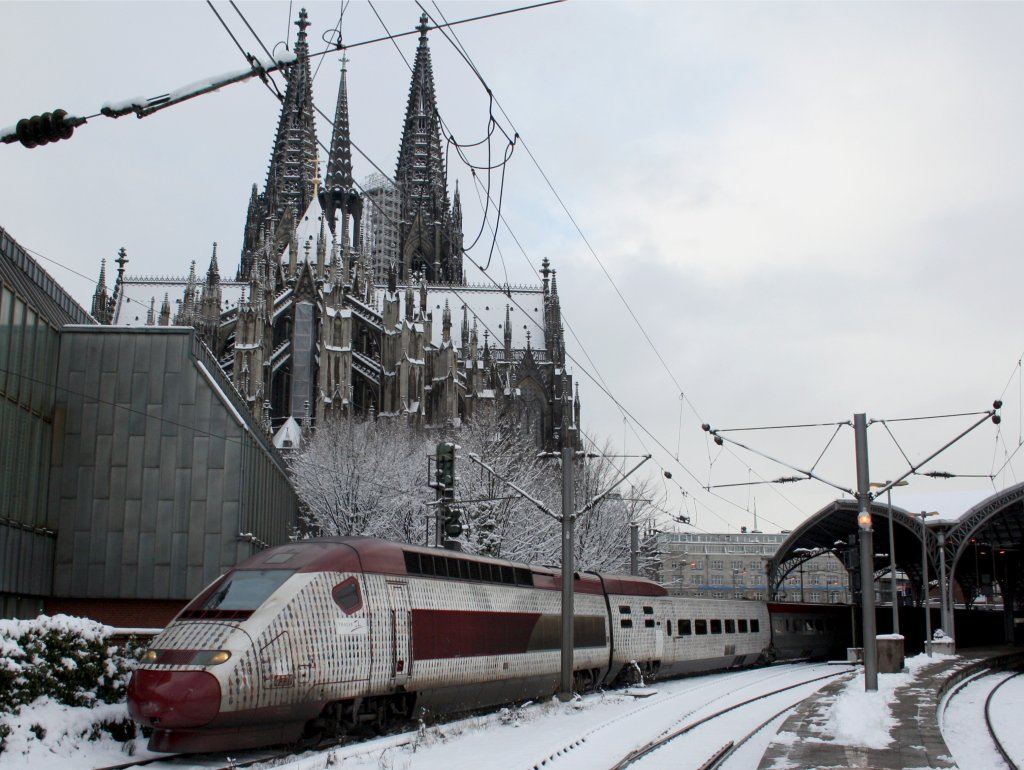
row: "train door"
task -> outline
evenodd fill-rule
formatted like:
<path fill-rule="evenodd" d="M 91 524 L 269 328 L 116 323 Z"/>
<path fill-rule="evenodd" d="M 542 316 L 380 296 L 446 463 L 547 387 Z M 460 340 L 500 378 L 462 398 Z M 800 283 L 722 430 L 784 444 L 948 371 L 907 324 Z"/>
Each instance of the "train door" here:
<path fill-rule="evenodd" d="M 391 637 L 390 642 L 390 674 L 393 686 L 402 686 L 407 682 L 412 666 L 412 642 L 411 619 L 408 583 L 397 581 L 388 581 L 388 592 L 389 596 Z"/>
<path fill-rule="evenodd" d="M 655 659 L 660 661 L 664 659 L 665 649 L 665 640 L 664 636 L 668 622 L 663 618 L 660 622 L 656 622 L 655 627 L 655 649 L 654 651 Z M 659 606 L 658 611 L 662 610 Z"/>
<path fill-rule="evenodd" d="M 266 643 L 258 652 L 260 664 L 262 684 L 264 692 L 278 688 L 293 688 L 296 683 L 296 670 L 290 638 L 288 631 L 283 631 Z"/>

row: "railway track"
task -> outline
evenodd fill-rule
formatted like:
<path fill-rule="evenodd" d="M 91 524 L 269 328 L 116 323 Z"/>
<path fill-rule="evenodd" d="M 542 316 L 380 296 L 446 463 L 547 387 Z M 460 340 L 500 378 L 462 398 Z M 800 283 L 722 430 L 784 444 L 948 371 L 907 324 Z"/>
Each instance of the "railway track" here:
<path fill-rule="evenodd" d="M 228 754 L 167 754 L 156 757 L 149 757 L 114 765 L 97 768 L 95 770 L 128 770 L 139 767 L 147 767 L 153 770 L 160 768 L 173 768 L 177 770 L 199 768 L 206 770 L 233 770 L 247 767 L 264 762 L 270 762 L 294 756 L 296 750 L 286 751 L 235 752 Z"/>
<path fill-rule="evenodd" d="M 687 723 L 635 749 L 611 766 L 609 770 L 622 770 L 641 761 L 646 757 L 681 737 L 699 728 L 740 710 L 750 705 L 805 686 L 844 675 L 855 669 L 849 668 L 841 671 L 806 679 L 763 693 L 726 707 L 706 716 Z M 799 699 L 788 701 L 784 708 L 775 712 L 767 719 L 760 722 L 738 740 L 729 742 L 717 750 L 700 766 L 700 770 L 716 770 L 723 767 L 736 752 L 755 735 L 784 714 L 796 707 L 803 701 L 805 696 L 801 695 Z"/>
<path fill-rule="evenodd" d="M 1003 686 L 1022 675 L 1024 671 L 1015 671 L 1007 673 L 1003 667 L 983 669 L 976 671 L 951 687 L 944 697 L 942 705 L 942 722 L 946 720 L 946 713 L 956 701 L 955 708 L 969 708 L 976 702 L 965 692 L 972 687 L 980 691 L 974 694 L 974 698 L 979 700 L 984 695 L 984 704 L 979 708 L 976 704 L 972 717 L 973 721 L 979 721 L 976 717 L 978 709 L 982 712 L 987 734 L 994 753 L 992 761 L 994 764 L 996 754 L 1012 770 L 1024 770 L 1023 766 L 1013 758 L 1005 740 L 1000 737 L 996 728 L 994 717 L 997 695 Z M 1003 677 L 993 684 L 993 680 L 1001 673 L 1006 673 Z M 963 695 L 963 704 L 955 699 Z"/>
<path fill-rule="evenodd" d="M 572 752 L 585 747 L 590 737 L 606 730 L 611 729 L 632 718 L 640 716 L 649 711 L 663 708 L 665 700 L 645 699 L 639 705 L 594 726 L 577 736 L 573 740 L 551 745 L 538 754 L 534 761 L 524 766 L 532 770 L 549 770 L 555 766 L 559 759 L 570 756 Z M 731 673 L 746 678 L 754 672 L 748 671 L 730 672 L 718 676 L 712 675 L 710 679 L 674 680 L 692 682 L 694 686 L 685 688 L 669 696 L 668 701 L 681 701 L 690 706 L 694 695 L 708 689 L 720 689 L 723 681 L 728 679 Z M 744 681 L 738 689 L 756 687 L 767 681 L 792 674 L 789 664 L 782 664 L 761 670 L 765 675 L 751 681 Z M 696 707 L 691 707 L 676 721 L 676 725 L 720 698 L 727 697 L 726 693 L 702 701 Z M 621 692 L 627 695 L 639 696 L 634 687 Z"/>
<path fill-rule="evenodd" d="M 1011 770 L 1021 770 L 1021 766 L 1015 762 L 1007 750 L 1004 743 L 999 737 L 994 727 L 992 720 L 992 702 L 997 693 L 1006 683 L 1019 676 L 1024 672 L 1018 671 L 1007 676 L 998 683 L 989 693 L 985 701 L 984 712 L 986 727 L 995 747 L 1003 759 Z"/>

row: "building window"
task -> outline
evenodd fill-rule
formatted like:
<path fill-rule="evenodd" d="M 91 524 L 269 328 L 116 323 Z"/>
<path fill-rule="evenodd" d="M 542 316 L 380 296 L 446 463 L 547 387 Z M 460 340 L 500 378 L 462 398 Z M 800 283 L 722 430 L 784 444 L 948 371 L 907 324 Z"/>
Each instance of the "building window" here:
<path fill-rule="evenodd" d="M 710 569 L 715 570 L 724 570 L 724 560 L 715 560 L 710 562 Z"/>

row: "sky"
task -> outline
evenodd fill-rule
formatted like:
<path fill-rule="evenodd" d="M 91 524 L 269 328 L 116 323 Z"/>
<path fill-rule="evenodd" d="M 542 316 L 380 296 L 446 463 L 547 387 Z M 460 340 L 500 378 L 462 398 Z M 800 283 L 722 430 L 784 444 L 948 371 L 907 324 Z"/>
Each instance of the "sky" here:
<path fill-rule="evenodd" d="M 959 474 L 954 480 L 916 476 L 892 494 L 896 506 L 959 513 L 986 495 L 1023 480 L 1021 398 L 1020 245 L 1024 231 L 1024 102 L 1024 5 L 1017 3 L 708 3 L 576 1 L 456 26 L 455 33 L 495 100 L 441 32 L 430 33 L 440 115 L 461 144 L 484 138 L 491 113 L 517 143 L 505 168 L 500 229 L 492 255 L 488 229 L 465 262 L 469 282 L 534 283 L 543 257 L 556 269 L 574 376 L 580 384 L 584 433 L 620 454 L 653 453 L 649 476 L 699 531 L 734 531 L 741 526 L 788 530 L 844 492 L 818 481 L 748 485 L 797 473 L 763 454 L 852 490 L 857 481 L 851 421 L 855 412 L 867 414 L 871 481 L 900 477 L 984 416 L 895 422 L 904 418 L 983 412 L 1001 397 L 1001 425 L 983 424 L 922 469 Z M 102 259 L 127 248 L 130 274 L 184 276 L 192 259 L 204 270 L 216 241 L 222 273 L 236 269 L 250 185 L 264 183 L 278 112 L 278 101 L 256 80 L 211 93 L 144 119 L 94 117 L 68 141 L 33 149 L 0 144 L 0 224 L 88 309 Z M 206 2 L 0 2 L 0 40 L 8 66 L 0 69 L 0 127 L 54 108 L 91 116 L 105 103 L 158 94 L 246 65 L 241 54 Z M 394 171 L 416 37 L 350 48 L 348 78 L 355 177 Z M 350 3 L 342 29 L 347 45 L 386 35 L 374 9 L 392 33 L 414 29 L 421 9 L 414 2 Z M 292 41 L 298 3 L 237 3 L 268 49 Z M 461 189 L 467 243 L 482 226 L 481 182 L 452 151 L 447 178 Z M 317 106 L 333 116 L 340 64 L 334 53 L 323 58 L 314 85 Z M 426 10 L 451 21 L 515 7 L 514 3 L 443 2 Z M 310 2 L 312 50 L 338 21 L 340 3 Z M 231 4 L 213 3 L 245 50 L 264 55 Z M 723 434 L 755 450 L 712 444 L 701 423 L 720 429 L 799 425 L 819 426 Z M 490 150 L 499 158 L 508 146 L 498 130 Z M 487 161 L 484 145 L 466 152 L 477 166 Z M 329 143 L 330 126 L 323 120 L 318 137 Z"/>

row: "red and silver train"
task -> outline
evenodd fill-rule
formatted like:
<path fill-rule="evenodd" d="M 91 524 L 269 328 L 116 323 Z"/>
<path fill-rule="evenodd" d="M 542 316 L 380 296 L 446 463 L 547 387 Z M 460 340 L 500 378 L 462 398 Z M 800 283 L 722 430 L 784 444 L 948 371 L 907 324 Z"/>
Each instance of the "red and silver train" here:
<path fill-rule="evenodd" d="M 198 595 L 152 643 L 129 685 L 128 704 L 132 719 L 153 730 L 149 745 L 155 751 L 193 752 L 242 749 L 378 726 L 419 713 L 457 712 L 553 694 L 560 679 L 560 571 L 366 538 L 332 538 L 301 541 L 265 550 L 231 570 Z M 575 577 L 574 682 L 580 691 L 644 676 L 649 678 L 752 665 L 780 658 L 823 656 L 844 645 L 834 608 L 669 597 L 665 588 L 647 579 L 586 573 Z"/>

